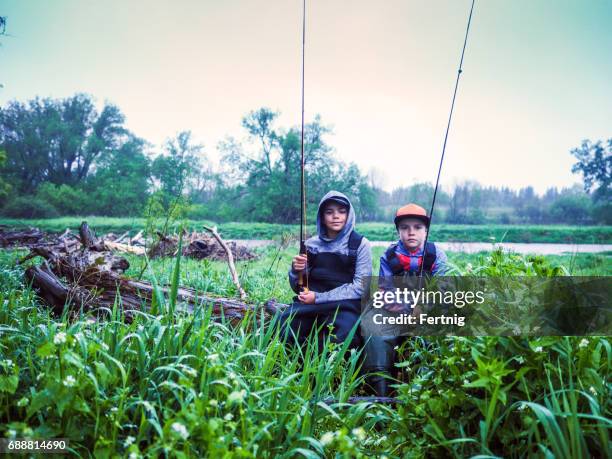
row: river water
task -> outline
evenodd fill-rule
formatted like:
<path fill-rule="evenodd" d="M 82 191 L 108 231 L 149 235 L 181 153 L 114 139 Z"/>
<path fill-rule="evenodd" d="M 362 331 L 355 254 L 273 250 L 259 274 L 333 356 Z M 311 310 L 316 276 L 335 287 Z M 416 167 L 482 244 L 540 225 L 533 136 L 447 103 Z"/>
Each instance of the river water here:
<path fill-rule="evenodd" d="M 546 243 L 497 243 L 495 244 L 482 242 L 436 242 L 444 251 L 454 252 L 475 253 L 485 251 L 490 251 L 500 246 L 505 250 L 523 254 L 559 255 L 564 254 L 612 252 L 612 244 L 568 244 Z M 252 248 L 266 246 L 274 243 L 273 240 L 233 240 L 238 244 Z M 372 246 L 377 247 L 385 247 L 389 245 L 390 241 L 370 241 Z"/>

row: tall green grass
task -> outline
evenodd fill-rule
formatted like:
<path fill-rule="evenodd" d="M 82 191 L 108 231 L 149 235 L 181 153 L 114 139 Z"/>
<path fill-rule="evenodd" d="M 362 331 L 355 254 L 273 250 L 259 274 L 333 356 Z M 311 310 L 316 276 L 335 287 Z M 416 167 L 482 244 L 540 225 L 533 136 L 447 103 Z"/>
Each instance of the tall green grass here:
<path fill-rule="evenodd" d="M 126 323 L 118 303 L 109 311 L 107 321 L 95 322 L 84 316 L 69 324 L 66 314 L 55 320 L 43 309 L 37 308 L 31 291 L 21 283 L 16 271 L 5 267 L 2 272 L 2 290 L 0 297 L 2 368 L 0 379 L 0 431 L 8 437 L 70 438 L 73 453 L 87 457 L 110 457 L 119 454 L 183 457 L 218 456 L 228 454 L 265 457 L 304 455 L 325 455 L 330 448 L 344 450 L 348 456 L 359 455 L 359 445 L 382 416 L 380 408 L 343 405 L 358 386 L 359 353 L 347 351 L 347 345 L 327 344 L 321 354 L 315 341 L 304 349 L 287 346 L 276 327 L 265 325 L 258 315 L 248 315 L 238 327 L 211 320 L 210 310 L 204 303 L 191 315 L 180 313 L 175 294 L 156 296 L 155 315 L 140 311 L 132 323 Z M 181 267 L 178 258 L 172 273 L 171 292 L 176 292 Z M 154 284 L 158 286 L 155 274 L 151 273 Z M 328 432 L 333 432 L 333 442 L 329 440 Z"/>
<path fill-rule="evenodd" d="M 277 329 L 255 312 L 235 326 L 212 319 L 206 303 L 190 314 L 183 313 L 174 293 L 179 284 L 216 294 L 232 296 L 236 293 L 224 263 L 181 259 L 152 260 L 144 274 L 154 285 L 171 284 L 169 296 L 156 292 L 154 310 L 136 313 L 132 323 L 127 323 L 119 303 L 114 305 L 100 322 L 83 315 L 70 322 L 65 314 L 54 318 L 23 281 L 22 268 L 14 266 L 19 251 L 0 251 L 0 435 L 18 438 L 69 438 L 73 454 L 82 457 L 146 456 L 151 457 L 361 457 L 386 455 L 390 457 L 542 456 L 549 457 L 602 457 L 610 453 L 610 364 L 612 355 L 609 337 L 520 339 L 499 337 L 412 339 L 401 347 L 403 382 L 398 387 L 401 403 L 395 407 L 362 403 L 353 406 L 345 403 L 349 396 L 360 393 L 359 353 L 328 342 L 321 353 L 314 339 L 303 349 L 288 346 Z M 238 263 L 241 280 L 252 301 L 257 303 L 274 295 L 287 302 L 286 270 L 293 251 L 266 248 L 258 260 Z M 534 261 L 522 256 L 498 254 L 455 260 L 457 272 L 471 269 L 494 275 L 521 269 L 526 274 L 555 272 L 549 258 Z M 138 275 L 142 260 L 132 256 L 128 275 Z"/>

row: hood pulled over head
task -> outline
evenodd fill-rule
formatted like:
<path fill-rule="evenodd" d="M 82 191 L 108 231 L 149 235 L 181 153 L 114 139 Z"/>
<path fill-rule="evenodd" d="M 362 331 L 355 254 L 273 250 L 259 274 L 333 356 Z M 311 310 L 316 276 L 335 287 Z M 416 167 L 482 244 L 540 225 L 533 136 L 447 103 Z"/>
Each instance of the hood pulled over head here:
<path fill-rule="evenodd" d="M 355 214 L 353 206 L 347 196 L 340 192 L 333 190 L 324 195 L 319 204 L 316 223 L 318 236 L 321 240 L 329 242 L 333 240 L 336 241 L 340 241 L 348 237 L 355 227 Z M 333 239 L 328 237 L 327 234 L 326 229 L 323 223 L 323 216 L 322 214 L 324 205 L 328 200 L 332 200 L 344 204 L 348 206 L 348 212 L 346 224 L 338 235 Z"/>

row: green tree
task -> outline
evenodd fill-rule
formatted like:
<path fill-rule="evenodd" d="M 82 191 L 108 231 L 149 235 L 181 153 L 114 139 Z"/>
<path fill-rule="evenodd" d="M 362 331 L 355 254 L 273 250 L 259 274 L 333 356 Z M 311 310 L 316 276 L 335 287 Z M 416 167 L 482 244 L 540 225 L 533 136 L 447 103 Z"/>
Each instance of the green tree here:
<path fill-rule="evenodd" d="M 218 146 L 224 153 L 222 163 L 226 167 L 222 174 L 223 184 L 217 191 L 214 204 L 225 218 L 286 223 L 296 223 L 299 219 L 300 209 L 301 157 L 301 132 L 298 128 L 279 129 L 274 126 L 279 114 L 265 107 L 248 113 L 241 123 L 248 135 L 245 143 L 229 138 Z M 331 130 L 321 122 L 320 117 L 315 117 L 314 121 L 305 125 L 304 134 L 304 157 L 308 219 L 311 223 L 315 217 L 318 201 L 323 194 L 332 189 L 346 192 L 354 202 L 358 215 L 367 205 L 369 210 L 374 206 L 372 197 L 368 193 L 367 181 L 355 165 L 346 165 L 332 158 L 331 149 L 324 139 Z"/>
<path fill-rule="evenodd" d="M 104 157 L 99 163 L 91 177 L 87 181 L 85 185 L 86 194 L 90 197 L 90 211 L 97 215 L 120 216 L 134 216 L 141 215 L 149 196 L 149 190 L 151 186 L 151 160 L 145 155 L 144 150 L 146 143 L 143 139 L 132 137 L 120 147 Z"/>
<path fill-rule="evenodd" d="M 572 150 L 571 153 L 578 161 L 572 166 L 572 173 L 581 173 L 584 181 L 584 188 L 586 192 L 590 192 L 594 187 L 593 197 L 595 201 L 609 201 L 611 196 L 612 176 L 612 139 L 609 139 L 604 145 L 601 140 L 593 144 L 588 140 L 583 141 L 581 146 Z"/>
<path fill-rule="evenodd" d="M 72 186 L 82 183 L 96 163 L 112 151 L 118 148 L 125 142 L 127 131 L 123 126 L 124 117 L 115 105 L 107 105 L 98 113 L 90 96 L 83 94 L 79 94 L 65 99 L 36 98 L 26 103 L 10 102 L 6 108 L 0 109 L 0 146 L 7 152 L 6 176 L 18 191 L 32 193 L 42 182 L 50 182 L 57 185 L 67 184 Z"/>
<path fill-rule="evenodd" d="M 587 194 L 574 193 L 572 194 L 564 194 L 557 199 L 551 206 L 549 212 L 551 218 L 556 222 L 575 224 L 582 224 L 589 223 L 592 203 Z"/>
<path fill-rule="evenodd" d="M 11 185 L 7 182 L 5 178 L 3 178 L 4 172 L 4 167 L 6 163 L 7 157 L 6 152 L 0 149 L 0 206 L 2 206 L 6 201 L 10 193 L 11 189 Z"/>
<path fill-rule="evenodd" d="M 191 192 L 202 168 L 201 154 L 203 150 L 203 145 L 192 143 L 190 131 L 184 131 L 177 134 L 176 137 L 167 140 L 164 147 L 166 151 L 154 159 L 151 170 L 153 176 L 156 181 L 157 187 L 168 200 L 172 200 L 174 197 L 182 196 Z"/>
<path fill-rule="evenodd" d="M 571 154 L 575 156 L 578 161 L 572 166 L 572 173 L 581 173 L 584 181 L 584 188 L 587 193 L 593 190 L 592 197 L 593 201 L 592 212 L 592 216 L 596 222 L 607 224 L 612 224 L 612 139 L 608 139 L 606 143 L 599 141 L 594 144 L 588 140 L 583 141 L 581 146 L 572 150 Z"/>
<path fill-rule="evenodd" d="M 201 175 L 202 169 L 201 153 L 203 149 L 202 145 L 192 143 L 190 131 L 184 131 L 179 133 L 173 138 L 166 141 L 165 146 L 165 152 L 154 159 L 152 163 L 151 171 L 156 191 L 149 197 L 145 210 L 145 216 L 147 220 L 146 231 L 150 234 L 160 233 L 165 235 L 173 224 L 185 218 L 190 209 L 190 196 Z"/>

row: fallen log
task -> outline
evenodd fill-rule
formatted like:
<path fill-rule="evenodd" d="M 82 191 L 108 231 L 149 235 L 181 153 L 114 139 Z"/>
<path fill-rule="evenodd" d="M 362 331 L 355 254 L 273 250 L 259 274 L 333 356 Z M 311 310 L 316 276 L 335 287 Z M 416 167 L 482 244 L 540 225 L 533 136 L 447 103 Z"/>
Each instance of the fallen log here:
<path fill-rule="evenodd" d="M 31 228 L 26 230 L 18 230 L 8 231 L 0 229 L 0 248 L 14 247 L 17 246 L 27 247 L 36 245 L 44 239 L 46 235 L 45 233 L 36 228 Z"/>
<path fill-rule="evenodd" d="M 93 298 L 92 294 L 85 289 L 75 286 L 69 286 L 64 283 L 47 267 L 35 266 L 26 269 L 25 274 L 26 279 L 32 286 L 46 303 L 51 306 L 56 313 L 61 314 L 66 304 L 77 304 L 87 307 L 96 305 L 92 302 Z"/>
<path fill-rule="evenodd" d="M 131 253 L 137 255 L 141 255 L 139 256 L 145 255 L 146 251 L 144 247 L 130 245 L 107 240 L 104 240 L 105 249 L 118 251 L 120 252 Z"/>
<path fill-rule="evenodd" d="M 99 251 L 104 251 L 104 246 L 103 241 L 97 238 L 94 231 L 90 228 L 86 221 L 83 221 L 80 226 L 79 230 L 79 234 L 81 242 L 84 248 Z"/>
<path fill-rule="evenodd" d="M 130 240 L 130 244 L 132 245 L 145 242 L 144 241 L 143 238 L 143 231 L 141 230 L 132 238 Z"/>
<path fill-rule="evenodd" d="M 256 257 L 247 247 L 237 245 L 235 242 L 226 242 L 226 249 L 216 238 L 205 233 L 194 232 L 183 235 L 183 246 L 182 255 L 189 258 L 200 259 L 227 260 L 227 247 L 231 252 L 234 260 L 249 260 Z M 168 257 L 175 256 L 178 249 L 178 237 L 158 234 L 158 241 L 153 244 L 148 253 L 149 258 Z"/>
<path fill-rule="evenodd" d="M 129 231 L 126 231 L 124 234 L 119 237 L 114 239 L 113 242 L 119 243 L 124 239 L 129 236 Z M 107 239 L 106 237 L 105 239 Z"/>
<path fill-rule="evenodd" d="M 57 265 L 53 270 L 35 266 L 26 269 L 26 277 L 41 298 L 57 312 L 61 312 L 66 305 L 73 310 L 93 311 L 102 308 L 112 309 L 115 304 L 119 305 L 125 313 L 127 320 L 131 320 L 134 310 L 150 311 L 156 293 L 155 288 L 150 282 L 134 280 L 120 275 L 110 270 L 101 269 L 95 264 L 85 267 L 72 265 L 76 261 L 80 262 L 83 260 L 75 258 L 69 259 L 61 258 L 54 261 Z M 248 311 L 255 312 L 263 309 L 267 317 L 274 314 L 283 306 L 276 303 L 267 303 L 260 307 L 248 304 L 234 299 L 214 296 L 200 293 L 193 289 L 182 287 L 178 287 L 176 310 L 191 313 L 199 306 L 212 308 L 212 314 L 214 318 L 224 317 L 233 323 L 242 319 Z M 158 292 L 166 298 L 170 296 L 170 286 L 160 286 Z M 68 282 L 62 282 L 58 274 L 63 274 Z"/>
<path fill-rule="evenodd" d="M 57 312 L 61 311 L 67 306 L 74 312 L 82 311 L 111 310 L 116 303 L 122 308 L 128 321 L 132 319 L 135 310 L 150 311 L 155 297 L 158 293 L 165 298 L 169 297 L 171 287 L 161 286 L 157 289 L 149 282 L 132 279 L 122 275 L 129 267 L 129 261 L 106 250 L 107 241 L 99 240 L 84 221 L 79 231 L 82 250 L 68 250 L 62 245 L 33 247 L 29 255 L 21 261 L 39 256 L 45 260 L 44 266 L 34 266 L 26 269 L 26 277 L 41 298 Z M 272 301 L 259 307 L 230 298 L 217 297 L 209 294 L 202 294 L 191 288 L 178 287 L 176 310 L 191 313 L 199 306 L 211 308 L 213 317 L 217 318 L 224 316 L 232 322 L 240 321 L 248 311 L 257 312 L 263 310 L 266 316 L 272 315 L 285 306 Z"/>

